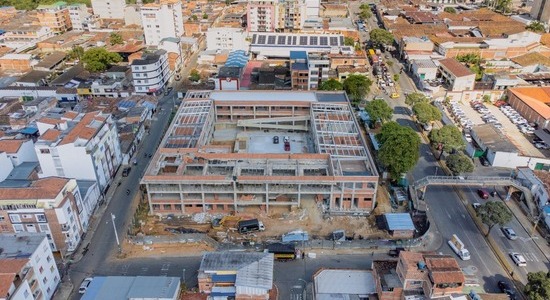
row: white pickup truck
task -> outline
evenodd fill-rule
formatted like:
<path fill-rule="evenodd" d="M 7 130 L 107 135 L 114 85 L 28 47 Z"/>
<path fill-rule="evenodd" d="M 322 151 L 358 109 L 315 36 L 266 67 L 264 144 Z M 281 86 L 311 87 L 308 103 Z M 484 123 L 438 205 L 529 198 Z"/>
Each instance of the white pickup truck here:
<path fill-rule="evenodd" d="M 469 251 L 465 248 L 464 243 L 460 240 L 456 234 L 453 234 L 452 238 L 448 242 L 449 245 L 454 252 L 463 260 L 468 260 L 470 259 L 470 255 Z"/>

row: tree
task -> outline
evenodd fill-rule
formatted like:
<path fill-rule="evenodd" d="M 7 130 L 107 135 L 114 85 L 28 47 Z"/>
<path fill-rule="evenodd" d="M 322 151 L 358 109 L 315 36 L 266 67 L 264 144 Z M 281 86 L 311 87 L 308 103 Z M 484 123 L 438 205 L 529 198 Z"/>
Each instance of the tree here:
<path fill-rule="evenodd" d="M 446 166 L 450 169 L 454 176 L 463 173 L 468 173 L 473 172 L 474 168 L 474 165 L 471 159 L 465 155 L 461 153 L 455 153 L 457 154 L 452 154 L 447 157 L 446 162 Z"/>
<path fill-rule="evenodd" d="M 105 70 L 113 64 L 120 62 L 122 60 L 121 56 L 117 53 L 107 51 L 105 48 L 99 47 L 94 47 L 84 52 L 82 56 L 82 60 L 86 69 L 91 72 L 101 72 Z"/>
<path fill-rule="evenodd" d="M 318 90 L 327 91 L 336 91 L 343 90 L 343 84 L 337 80 L 332 78 L 321 83 L 321 84 L 318 89 Z"/>
<path fill-rule="evenodd" d="M 196 22 L 197 20 L 198 22 L 198 18 L 197 15 L 194 14 L 190 16 L 190 18 L 191 20 Z"/>
<path fill-rule="evenodd" d="M 459 62 L 465 63 L 470 65 L 474 64 L 479 65 L 481 62 L 481 58 L 479 54 L 472 53 L 468 53 L 468 54 L 461 55 L 457 55 L 456 58 Z"/>
<path fill-rule="evenodd" d="M 202 18 L 203 19 L 208 19 L 208 14 L 207 13 L 203 13 Z"/>
<path fill-rule="evenodd" d="M 393 76 L 393 80 L 396 82 L 398 82 L 400 77 L 399 74 L 394 74 Z"/>
<path fill-rule="evenodd" d="M 419 102 L 415 104 L 414 103 L 413 109 L 412 107 L 414 113 L 416 116 L 417 120 L 421 123 L 425 124 L 430 123 L 434 121 L 441 120 L 442 116 L 442 115 L 439 109 L 433 105 L 427 102 Z"/>
<path fill-rule="evenodd" d="M 461 150 L 465 148 L 465 144 L 464 140 L 460 131 L 456 126 L 452 125 L 445 125 L 439 129 L 434 129 L 429 133 L 429 138 L 433 146 L 437 148 L 441 145 L 441 151 L 445 151 L 448 153 L 450 153 L 457 150 Z"/>
<path fill-rule="evenodd" d="M 365 109 L 371 118 L 371 119 L 375 121 L 379 120 L 383 123 L 387 121 L 390 121 L 393 115 L 393 109 L 382 99 L 375 99 L 365 104 Z"/>
<path fill-rule="evenodd" d="M 487 237 L 495 225 L 499 225 L 502 226 L 511 221 L 513 216 L 512 214 L 504 203 L 500 201 L 490 201 L 480 206 L 477 212 L 478 216 L 480 217 L 482 222 L 488 226 L 488 231 L 486 235 Z"/>
<path fill-rule="evenodd" d="M 366 20 L 372 17 L 372 11 L 371 13 L 370 9 L 365 9 L 361 10 L 361 11 L 359 15 L 359 18 L 363 20 Z"/>
<path fill-rule="evenodd" d="M 529 272 L 527 275 L 528 282 L 524 289 L 525 294 L 529 300 L 541 300 L 550 299 L 550 272 L 545 273 L 545 272 L 540 271 L 538 272 Z"/>
<path fill-rule="evenodd" d="M 113 32 L 113 33 L 110 34 L 109 39 L 110 45 L 124 44 L 124 42 L 122 36 L 118 33 Z"/>
<path fill-rule="evenodd" d="M 419 158 L 420 138 L 416 132 L 409 127 L 399 125 L 399 124 L 393 121 L 384 124 L 381 129 L 381 132 L 376 136 L 381 145 L 378 155 L 379 159 L 389 172 L 392 179 L 396 180 L 400 178 L 402 174 L 407 172 L 415 166 Z"/>
<path fill-rule="evenodd" d="M 354 46 L 355 44 L 355 40 L 351 37 L 344 37 L 344 45 L 349 46 Z"/>
<path fill-rule="evenodd" d="M 429 100 L 424 94 L 417 92 L 415 93 L 411 93 L 406 95 L 405 99 L 405 103 L 410 106 L 414 106 L 416 103 L 423 102 L 429 102 Z"/>
<path fill-rule="evenodd" d="M 394 41 L 394 39 L 393 35 L 389 32 L 385 30 L 380 28 L 377 28 L 370 31 L 370 40 L 376 45 L 392 45 Z"/>
<path fill-rule="evenodd" d="M 526 29 L 535 32 L 545 32 L 545 29 L 544 24 L 538 21 L 532 21 L 527 27 L 526 25 Z"/>
<path fill-rule="evenodd" d="M 79 46 L 73 46 L 73 47 L 68 53 L 68 59 L 73 60 L 78 59 L 79 61 L 82 57 L 84 53 L 84 51 L 83 47 Z"/>
<path fill-rule="evenodd" d="M 370 87 L 372 83 L 370 79 L 363 75 L 356 75 L 354 74 L 349 76 L 344 80 L 343 84 L 343 88 L 352 102 L 357 102 L 361 101 L 370 90 Z"/>
<path fill-rule="evenodd" d="M 193 69 L 190 73 L 189 80 L 194 81 L 192 82 L 197 82 L 201 79 L 199 71 L 197 69 Z"/>
<path fill-rule="evenodd" d="M 444 11 L 448 13 L 455 14 L 457 13 L 456 9 L 453 7 L 446 7 L 445 6 Z"/>

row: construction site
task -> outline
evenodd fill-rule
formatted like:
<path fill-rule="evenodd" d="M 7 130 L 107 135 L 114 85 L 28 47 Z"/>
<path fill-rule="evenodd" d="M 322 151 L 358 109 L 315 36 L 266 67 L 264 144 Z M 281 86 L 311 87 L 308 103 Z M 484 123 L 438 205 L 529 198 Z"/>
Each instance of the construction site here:
<path fill-rule="evenodd" d="M 375 206 L 378 186 L 378 174 L 345 92 L 243 91 L 189 91 L 184 98 L 141 182 L 146 188 L 150 214 L 158 216 L 174 215 L 178 216 L 199 213 L 218 214 L 245 213 L 270 216 L 275 213 L 289 213 L 306 206 L 321 208 L 322 212 L 331 215 L 363 216 L 371 213 Z"/>

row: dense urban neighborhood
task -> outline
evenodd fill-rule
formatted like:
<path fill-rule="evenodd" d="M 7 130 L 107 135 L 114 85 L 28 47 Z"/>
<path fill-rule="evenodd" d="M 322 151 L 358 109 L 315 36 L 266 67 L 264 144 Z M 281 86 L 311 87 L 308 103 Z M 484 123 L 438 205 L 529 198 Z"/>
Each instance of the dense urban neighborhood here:
<path fill-rule="evenodd" d="M 111 0 L 23 1 L 0 0 L 0 300 L 82 300 L 170 299 L 177 300 L 502 300 L 550 300 L 550 2 L 543 0 L 234 0 Z"/>

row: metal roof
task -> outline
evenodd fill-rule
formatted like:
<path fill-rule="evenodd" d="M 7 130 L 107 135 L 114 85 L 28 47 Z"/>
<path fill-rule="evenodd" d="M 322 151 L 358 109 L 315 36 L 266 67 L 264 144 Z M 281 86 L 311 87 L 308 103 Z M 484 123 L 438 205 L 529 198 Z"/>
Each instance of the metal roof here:
<path fill-rule="evenodd" d="M 229 53 L 228 57 L 225 64 L 225 67 L 241 67 L 241 68 L 245 67 L 248 62 L 249 58 L 247 54 L 244 50 L 237 50 Z"/>
<path fill-rule="evenodd" d="M 412 219 L 409 213 L 387 213 L 385 214 L 384 214 L 388 227 L 388 229 L 392 231 L 397 230 L 415 230 L 415 227 L 412 221 Z"/>
<path fill-rule="evenodd" d="M 364 296 L 374 294 L 376 293 L 374 278 L 371 271 L 364 270 L 334 269 L 326 269 L 320 271 L 314 278 L 315 289 L 317 292 L 316 299 L 322 300 L 335 299 L 355 299 L 350 296 L 352 295 L 357 295 Z"/>
<path fill-rule="evenodd" d="M 80 299 L 85 300 L 100 299 L 121 300 L 145 298 L 175 298 L 179 291 L 180 283 L 180 279 L 177 277 L 151 276 L 139 276 L 135 277 L 131 276 L 99 276 L 94 278 L 83 297 Z"/>

